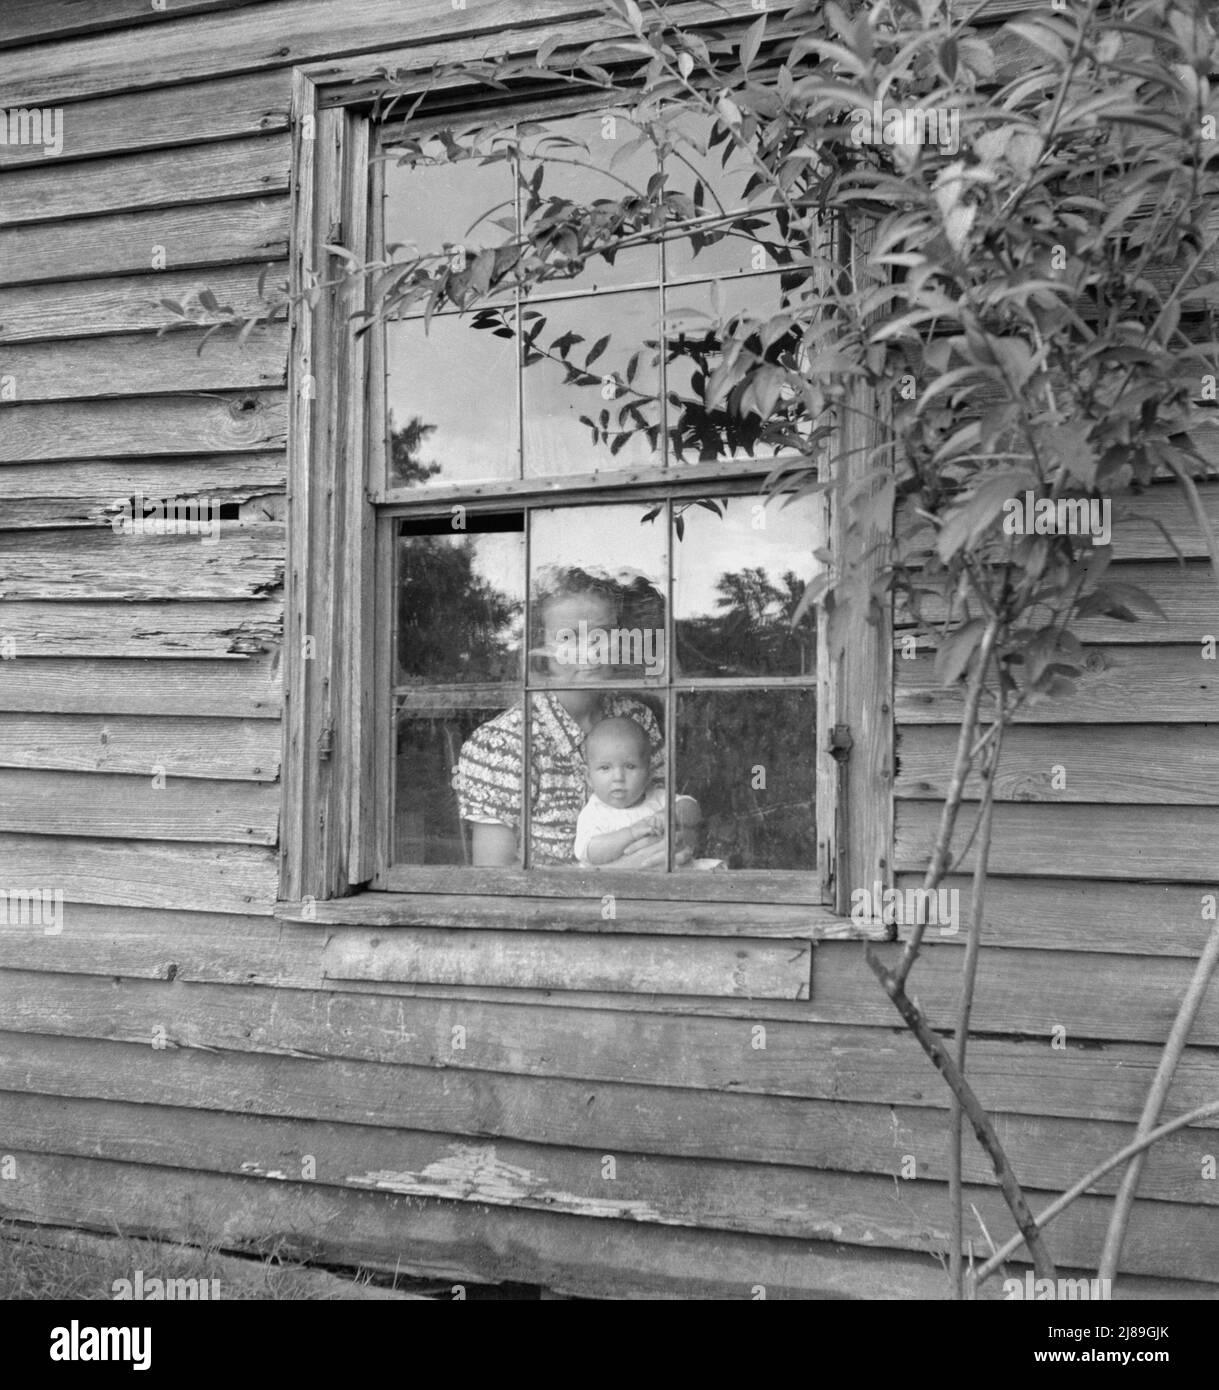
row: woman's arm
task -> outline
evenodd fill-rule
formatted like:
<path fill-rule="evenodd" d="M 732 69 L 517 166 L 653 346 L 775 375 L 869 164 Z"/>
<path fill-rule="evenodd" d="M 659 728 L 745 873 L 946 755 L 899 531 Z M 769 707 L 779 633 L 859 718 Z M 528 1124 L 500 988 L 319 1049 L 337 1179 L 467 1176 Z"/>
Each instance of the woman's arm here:
<path fill-rule="evenodd" d="M 509 826 L 499 822 L 469 822 L 471 831 L 471 853 L 473 867 L 501 867 L 518 865 L 518 849 L 516 832 Z"/>

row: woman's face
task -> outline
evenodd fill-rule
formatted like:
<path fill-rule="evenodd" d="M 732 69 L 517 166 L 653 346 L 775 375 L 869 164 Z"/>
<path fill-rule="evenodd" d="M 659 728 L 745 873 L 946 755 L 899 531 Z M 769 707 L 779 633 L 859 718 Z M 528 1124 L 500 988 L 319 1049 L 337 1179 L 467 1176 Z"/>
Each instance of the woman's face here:
<path fill-rule="evenodd" d="M 608 645 L 607 638 L 596 639 L 595 633 L 610 633 L 616 622 L 616 606 L 606 597 L 592 591 L 559 596 L 548 601 L 543 612 L 544 646 L 549 660 L 551 677 L 559 683 L 604 680 L 606 668 L 602 656 Z"/>

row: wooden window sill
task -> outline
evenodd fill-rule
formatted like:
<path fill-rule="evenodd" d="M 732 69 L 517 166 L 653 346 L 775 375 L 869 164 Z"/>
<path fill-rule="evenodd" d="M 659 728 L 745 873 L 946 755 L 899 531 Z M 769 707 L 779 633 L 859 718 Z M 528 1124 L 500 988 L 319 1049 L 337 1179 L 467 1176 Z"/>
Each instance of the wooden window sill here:
<path fill-rule="evenodd" d="M 527 932 L 566 932 L 625 935 L 709 936 L 799 940 L 887 940 L 892 934 L 880 923 L 857 924 L 824 906 L 807 904 L 671 901 L 615 896 L 610 917 L 602 897 L 518 896 L 365 891 L 347 898 L 279 902 L 274 911 L 279 919 L 290 922 L 361 927 L 443 928 Z"/>

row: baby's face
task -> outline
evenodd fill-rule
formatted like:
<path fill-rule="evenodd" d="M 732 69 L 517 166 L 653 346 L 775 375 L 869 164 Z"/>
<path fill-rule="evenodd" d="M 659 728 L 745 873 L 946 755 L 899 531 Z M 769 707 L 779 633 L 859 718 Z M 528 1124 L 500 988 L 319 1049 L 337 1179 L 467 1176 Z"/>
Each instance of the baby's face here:
<path fill-rule="evenodd" d="M 592 792 L 606 805 L 618 808 L 631 807 L 644 798 L 650 778 L 650 757 L 643 747 L 643 740 L 632 737 L 629 732 L 603 731 L 591 736 L 587 750 L 587 775 Z"/>

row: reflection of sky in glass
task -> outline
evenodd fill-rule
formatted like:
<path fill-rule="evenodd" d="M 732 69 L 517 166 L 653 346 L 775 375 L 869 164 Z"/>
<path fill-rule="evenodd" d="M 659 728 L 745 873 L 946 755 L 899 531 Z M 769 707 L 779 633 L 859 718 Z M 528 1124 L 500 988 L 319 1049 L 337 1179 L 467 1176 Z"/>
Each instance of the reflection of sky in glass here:
<path fill-rule="evenodd" d="M 658 299 L 655 291 L 639 291 L 538 306 L 547 321 L 537 340 L 540 349 L 548 350 L 555 339 L 571 331 L 584 339 L 570 350 L 567 360 L 582 369 L 592 347 L 605 334 L 611 335 L 610 345 L 588 370 L 598 379 L 590 385 L 567 385 L 563 367 L 550 359 L 526 367 L 522 378 L 525 473 L 531 477 L 589 472 L 602 468 L 660 461 L 659 449 L 653 450 L 644 432 L 631 434 L 618 454 L 610 456 L 608 444 L 594 444 L 589 427 L 579 422 L 582 415 L 597 421 L 602 410 L 609 410 L 611 429 L 617 429 L 619 411 L 628 401 L 638 403 L 650 425 L 657 420 L 657 405 L 632 393 L 607 399 L 602 396 L 602 379 L 617 372 L 623 377 L 632 354 L 643 348 L 632 388 L 654 398 L 659 377 L 651 362 L 659 339 Z M 626 429 L 635 429 L 634 422 L 628 419 Z"/>
<path fill-rule="evenodd" d="M 419 254 L 439 252 L 445 243 L 470 245 L 475 248 L 502 243 L 510 238 L 507 229 L 494 225 L 493 218 L 514 217 L 514 176 L 508 161 L 482 166 L 475 160 L 435 165 L 401 165 L 387 159 L 385 167 L 385 213 L 384 234 L 386 245 L 402 243 Z M 438 140 L 425 142 L 425 152 L 432 156 L 444 150 Z M 491 217 L 472 225 L 494 207 Z"/>
<path fill-rule="evenodd" d="M 770 582 L 781 588 L 781 576 L 790 570 L 806 583 L 819 573 L 823 566 L 811 553 L 818 544 L 817 498 L 804 498 L 782 507 L 780 498 L 766 504 L 763 497 L 748 496 L 714 500 L 727 511 L 723 518 L 695 505 L 683 509 L 681 514 L 685 524 L 683 540 L 674 539 L 674 616 L 677 621 L 722 613 L 716 583 L 722 575 L 754 567 L 766 569 Z M 754 526 L 755 517 L 765 525 Z"/>
<path fill-rule="evenodd" d="M 698 179 L 705 185 L 704 214 L 718 213 L 721 205 L 728 213 L 753 207 L 744 190 L 755 169 L 750 159 L 733 144 L 720 144 L 703 154 L 709 132 L 708 123 L 689 115 L 672 123 L 670 130 L 683 136 L 666 162 L 666 187 L 692 195 Z M 761 265 L 753 259 L 757 242 L 751 234 L 730 234 L 694 253 L 687 237 L 671 240 L 666 247 L 666 265 L 668 277 L 725 274 L 769 268 L 774 264 L 767 255 Z M 765 240 L 773 240 L 773 215 L 757 214 L 767 224 L 756 233 Z M 754 195 L 757 203 L 769 201 L 765 188 Z M 723 161 L 726 147 L 728 152 L 726 167 Z"/>
<path fill-rule="evenodd" d="M 543 198 L 560 197 L 577 204 L 590 205 L 601 199 L 617 201 L 635 191 L 644 196 L 649 180 L 657 169 L 656 151 L 650 140 L 626 154 L 641 135 L 640 129 L 619 113 L 605 112 L 548 123 L 552 134 L 578 143 L 572 147 L 555 140 L 546 141 L 541 152 L 548 157 L 541 189 Z M 606 286 L 655 281 L 659 278 L 660 260 L 659 246 L 629 247 L 616 255 L 612 266 L 599 256 L 592 257 L 578 277 L 557 287 L 586 290 Z M 536 167 L 526 156 L 539 145 L 539 138 L 526 137 L 522 142 L 525 156 L 521 174 L 528 181 Z M 553 163 L 555 159 L 588 161 L 595 167 L 581 168 L 569 163 Z"/>
<path fill-rule="evenodd" d="M 611 345 L 590 369 L 600 378 L 594 386 L 567 386 L 562 366 L 544 361 L 518 372 L 515 342 L 472 329 L 470 314 L 436 316 L 426 337 L 420 321 L 387 324 L 387 403 L 397 430 L 415 416 L 436 428 L 422 440 L 417 461 L 441 463 L 441 473 L 407 484 L 413 487 L 573 475 L 661 464 L 662 455 L 628 418 L 629 439 L 616 454 L 593 438 L 581 415 L 596 419 L 608 409 L 611 430 L 618 429 L 618 412 L 629 400 L 638 403 L 649 425 L 658 422 L 657 373 L 650 363 L 660 332 L 657 290 L 590 294 L 594 291 L 629 283 L 657 283 L 661 255 L 656 247 L 621 254 L 613 268 L 594 257 L 578 277 L 547 282 L 524 305 L 547 316 L 538 345 L 545 349 L 568 328 L 584 336 L 569 358 L 581 369 L 591 343 L 609 333 Z M 475 248 L 505 241 L 511 233 L 488 220 L 471 230 L 471 224 L 494 207 L 493 218 L 515 218 L 515 173 L 508 160 L 485 165 L 474 159 L 451 165 L 398 165 L 390 158 L 385 165 L 385 240 L 429 251 L 460 242 Z M 542 193 L 583 202 L 624 196 L 624 181 L 642 190 L 656 169 L 656 151 L 649 141 L 630 149 L 640 132 L 621 113 L 595 113 L 547 123 L 547 130 L 578 143 L 548 142 L 551 156 L 603 161 L 601 170 L 562 164 L 547 168 Z M 779 276 L 748 274 L 720 284 L 720 306 L 771 315 L 779 308 Z M 711 248 L 691 263 L 674 244 L 666 252 L 669 274 L 704 275 L 757 269 L 745 240 L 735 249 Z M 685 145 L 682 152 L 729 203 L 740 207 L 749 170 L 735 156 L 723 173 L 718 149 L 703 156 Z M 639 348 L 643 351 L 635 383 L 650 400 L 628 394 L 604 400 L 600 379 L 623 368 Z M 666 314 L 681 308 L 710 308 L 710 286 L 688 282 L 664 292 Z M 669 388 L 689 397 L 690 359 L 678 357 L 669 363 Z M 687 437 L 677 465 L 712 457 L 716 446 Z M 672 187 L 692 189 L 695 173 L 671 158 L 668 171 Z M 709 320 L 687 315 L 676 327 L 699 337 Z M 744 440 L 735 446 L 765 457 L 775 451 Z M 521 127 L 529 174 L 528 151 L 539 136 Z M 427 153 L 442 153 L 438 139 L 424 143 Z M 390 486 L 403 486 L 390 470 Z"/>
<path fill-rule="evenodd" d="M 654 503 L 540 509 L 532 513 L 530 549 L 532 570 L 531 587 L 536 598 L 539 578 L 545 583 L 548 576 L 541 571 L 554 566 L 575 566 L 627 584 L 640 575 L 664 593 L 665 551 L 663 511 L 655 524 L 640 523 Z"/>
<path fill-rule="evenodd" d="M 439 461 L 442 471 L 429 481 L 433 484 L 515 478 L 518 474 L 516 342 L 471 327 L 470 316 L 435 316 L 426 334 L 422 319 L 386 324 L 387 400 L 395 428 L 401 429 L 413 415 L 438 428 L 423 440 L 420 450 L 421 462 Z"/>

